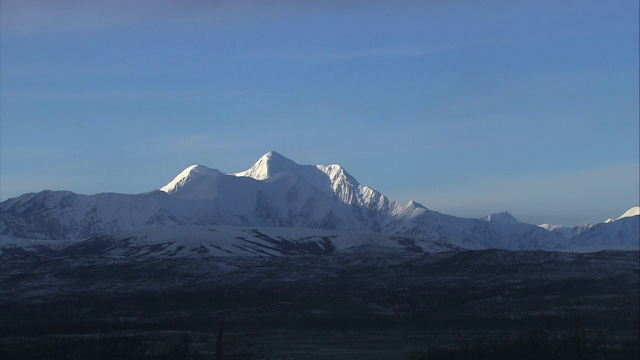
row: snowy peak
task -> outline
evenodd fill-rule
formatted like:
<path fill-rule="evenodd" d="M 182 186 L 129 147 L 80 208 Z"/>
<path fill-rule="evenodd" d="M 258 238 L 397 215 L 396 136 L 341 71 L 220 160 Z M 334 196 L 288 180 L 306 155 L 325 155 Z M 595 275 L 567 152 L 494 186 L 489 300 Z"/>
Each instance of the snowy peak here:
<path fill-rule="evenodd" d="M 285 171 L 290 171 L 299 166 L 298 164 L 291 160 L 274 151 L 270 151 L 262 156 L 252 167 L 247 170 L 241 172 L 230 174 L 239 177 L 249 177 L 258 180 L 265 180 L 278 173 Z"/>
<path fill-rule="evenodd" d="M 597 251 L 605 249 L 633 250 L 638 251 L 640 244 L 640 219 L 637 215 L 623 216 L 614 221 L 608 222 L 598 224 L 578 234 L 571 239 L 571 246 L 575 247 L 581 251 Z"/>
<path fill-rule="evenodd" d="M 329 178 L 332 183 L 344 182 L 349 184 L 353 186 L 358 186 L 359 184 L 356 179 L 346 172 L 340 165 L 336 164 L 331 165 L 316 165 L 316 169 L 317 168 L 329 177 Z"/>
<path fill-rule="evenodd" d="M 622 219 L 628 218 L 640 215 L 640 207 L 633 207 L 616 219 L 610 218 L 603 222 L 595 225 L 588 223 L 582 225 L 571 227 L 572 226 L 556 225 L 544 224 L 538 225 L 547 230 L 558 234 L 567 239 L 569 239 L 582 236 L 587 233 L 593 228 L 601 228 L 601 224 L 605 224 L 609 225 Z M 595 231 L 600 231 L 598 230 L 592 230 Z"/>
<path fill-rule="evenodd" d="M 623 214 L 616 219 L 612 218 L 608 218 L 604 223 L 608 224 L 621 219 L 635 216 L 640 215 L 640 207 L 632 207 L 632 208 L 628 210 Z"/>
<path fill-rule="evenodd" d="M 481 219 L 485 221 L 503 224 L 520 224 L 520 222 L 508 212 L 504 212 L 491 214 L 483 217 Z"/>
<path fill-rule="evenodd" d="M 316 165 L 315 168 L 327 177 L 333 192 L 342 202 L 353 205 L 358 204 L 359 192 L 360 185 L 357 180 L 350 175 L 339 165 L 335 164 L 331 165 Z"/>
<path fill-rule="evenodd" d="M 631 217 L 640 215 L 640 206 L 635 206 L 637 207 L 633 207 L 620 216 L 617 220 L 619 220 L 623 218 Z"/>
<path fill-rule="evenodd" d="M 426 207 L 414 201 L 410 201 L 404 206 L 397 206 L 394 211 L 395 215 L 402 219 L 407 220 L 421 215 L 430 211 Z"/>
<path fill-rule="evenodd" d="M 360 206 L 375 211 L 387 213 L 393 212 L 398 206 L 396 202 L 388 198 L 370 187 L 362 185 L 341 166 L 336 164 L 330 165 L 317 165 L 314 167 L 328 178 L 333 194 L 342 202 L 354 206 Z"/>
<path fill-rule="evenodd" d="M 262 156 L 250 169 L 241 172 L 229 174 L 238 177 L 249 177 L 261 181 L 269 181 L 277 179 L 277 175 L 284 172 L 288 172 L 294 174 L 325 194 L 336 198 L 342 203 L 354 206 L 362 206 L 387 211 L 395 207 L 394 203 L 383 195 L 368 187 L 362 185 L 342 167 L 336 164 L 328 165 L 300 165 L 274 151 L 271 151 Z"/>
<path fill-rule="evenodd" d="M 573 227 L 569 226 L 562 225 L 542 224 L 538 226 L 556 234 L 560 235 L 566 239 L 570 239 L 575 236 L 593 227 L 593 225 L 589 223 L 585 223 L 585 224 Z"/>
<path fill-rule="evenodd" d="M 423 209 L 427 210 L 427 208 L 421 204 L 412 200 L 410 201 L 409 201 L 405 207 L 408 208 L 414 208 Z"/>
<path fill-rule="evenodd" d="M 188 167 L 179 174 L 169 183 L 161 188 L 160 190 L 170 195 L 180 195 L 189 189 L 202 183 L 204 178 L 215 178 L 223 175 L 220 171 L 201 165 L 193 165 Z"/>

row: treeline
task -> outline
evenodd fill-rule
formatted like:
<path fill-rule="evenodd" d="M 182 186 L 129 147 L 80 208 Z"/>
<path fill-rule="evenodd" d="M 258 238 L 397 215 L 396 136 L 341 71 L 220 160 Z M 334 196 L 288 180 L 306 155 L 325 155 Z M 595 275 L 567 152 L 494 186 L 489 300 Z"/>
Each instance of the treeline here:
<path fill-rule="evenodd" d="M 38 359 L 59 360 L 81 359 L 106 360 L 116 359 L 127 360 L 202 360 L 254 360 L 269 359 L 264 356 L 258 356 L 254 351 L 225 351 L 221 330 L 216 338 L 210 334 L 183 332 L 167 332 L 163 333 L 131 332 L 112 334 L 78 335 L 55 335 L 38 338 L 28 338 L 24 337 L 0 340 L 0 359 L 23 360 L 34 360 Z"/>
<path fill-rule="evenodd" d="M 86 335 L 56 335 L 37 338 L 14 338 L 10 341 L 0 341 L 0 358 L 21 360 L 42 359 L 139 359 L 158 360 L 171 359 L 247 360 L 270 359 L 269 355 L 257 353 L 253 350 L 240 350 L 226 351 L 221 330 L 217 335 L 209 333 L 175 332 L 154 333 L 142 332 L 129 332 L 110 334 Z M 415 351 L 408 354 L 397 353 L 397 359 L 410 360 L 490 360 L 509 359 L 534 360 L 640 360 L 640 348 L 637 328 L 633 328 L 629 335 L 623 339 L 617 338 L 607 332 L 590 330 L 577 325 L 574 329 L 562 332 L 553 332 L 539 328 L 530 329 L 512 337 L 504 338 L 489 337 L 476 339 L 472 341 L 460 341 L 459 345 L 454 347 L 430 346 L 425 351 Z"/>
<path fill-rule="evenodd" d="M 622 341 L 614 341 L 613 337 L 601 331 L 593 332 L 577 326 L 573 331 L 557 334 L 538 328 L 526 331 L 513 338 L 502 339 L 490 338 L 483 338 L 470 342 L 465 342 L 456 347 L 448 348 L 437 346 L 423 352 L 411 352 L 405 360 L 487 360 L 508 359 L 531 360 L 640 360 L 640 348 L 637 328 L 633 329 L 630 337 Z"/>

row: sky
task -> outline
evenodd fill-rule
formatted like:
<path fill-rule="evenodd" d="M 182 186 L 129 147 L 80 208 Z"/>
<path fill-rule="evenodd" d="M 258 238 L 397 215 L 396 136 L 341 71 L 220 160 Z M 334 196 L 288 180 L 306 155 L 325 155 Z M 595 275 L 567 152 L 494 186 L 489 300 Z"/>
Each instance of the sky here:
<path fill-rule="evenodd" d="M 300 164 L 341 164 L 355 179 L 400 202 L 416 201 L 433 210 L 464 217 L 478 217 L 507 210 L 522 222 L 575 225 L 614 218 L 640 203 L 639 86 L 639 4 L 637 0 L 411 1 L 302 0 L 246 1 L 0 0 L 0 199 L 48 189 L 90 194 L 105 192 L 143 193 L 163 186 L 190 164 L 200 164 L 226 172 L 246 170 L 264 153 L 274 150 Z"/>

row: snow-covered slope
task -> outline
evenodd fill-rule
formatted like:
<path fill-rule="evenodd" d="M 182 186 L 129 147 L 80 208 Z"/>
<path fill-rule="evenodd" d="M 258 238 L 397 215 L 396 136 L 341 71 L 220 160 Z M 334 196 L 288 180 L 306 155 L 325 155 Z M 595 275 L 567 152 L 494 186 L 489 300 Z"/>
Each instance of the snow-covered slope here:
<path fill-rule="evenodd" d="M 592 227 L 594 225 L 587 223 L 577 226 L 572 227 L 563 225 L 558 225 L 542 224 L 538 226 L 545 229 L 549 231 L 560 235 L 566 239 L 570 239 L 580 233 Z"/>
<path fill-rule="evenodd" d="M 32 239 L 81 239 L 92 235 L 116 232 L 124 229 L 128 229 L 159 224 L 179 224 L 178 220 L 170 213 L 166 194 L 161 192 L 138 195 L 130 195 L 107 193 L 89 196 L 76 194 L 64 191 L 44 191 L 39 193 L 23 195 L 0 203 L 0 210 L 2 214 L 0 221 L 0 234 Z M 176 203 L 171 208 L 180 207 Z"/>
<path fill-rule="evenodd" d="M 200 165 L 193 165 L 188 167 L 174 178 L 171 182 L 159 189 L 170 195 L 183 198 L 203 199 L 210 198 L 215 198 L 216 182 L 224 176 L 220 171 Z"/>
<path fill-rule="evenodd" d="M 596 251 L 606 249 L 633 250 L 640 250 L 640 216 L 638 215 L 620 217 L 617 221 L 599 223 L 573 237 L 567 247 L 568 249 L 578 251 Z"/>
<path fill-rule="evenodd" d="M 522 223 L 518 221 L 510 215 L 503 217 L 492 217 L 495 221 L 489 221 L 482 219 L 475 219 L 461 218 L 422 208 L 414 210 L 411 214 L 388 224 L 384 227 L 384 232 L 392 233 L 423 238 L 445 240 L 456 246 L 468 249 L 483 249 L 490 248 L 516 250 L 533 249 L 561 249 L 565 241 L 560 237 L 534 225 Z"/>
<path fill-rule="evenodd" d="M 639 215 L 640 213 L 640 207 L 632 207 L 627 211 L 616 219 L 612 218 L 608 218 L 605 222 L 606 223 L 610 223 L 623 218 Z"/>
<path fill-rule="evenodd" d="M 637 250 L 640 248 L 640 235 L 638 230 L 640 221 L 640 207 L 633 207 L 627 211 L 616 219 L 610 218 L 603 222 L 593 225 L 588 223 L 580 226 L 571 227 L 567 226 L 543 224 L 538 226 L 549 231 L 560 235 L 569 240 L 566 244 L 565 249 L 573 251 L 595 251 L 607 249 L 614 249 Z"/>
<path fill-rule="evenodd" d="M 398 210 L 398 204 L 385 196 L 369 187 L 362 185 L 339 165 L 299 165 L 276 152 L 272 151 L 263 155 L 250 169 L 240 172 L 230 174 L 239 177 L 248 177 L 256 180 L 269 182 L 274 181 L 283 174 L 291 174 L 298 177 L 325 194 L 347 205 L 362 207 L 373 210 L 393 213 Z"/>
<path fill-rule="evenodd" d="M 499 213 L 495 213 L 482 217 L 481 219 L 486 221 L 499 223 L 506 224 L 516 224 L 521 223 L 514 217 L 508 212 L 503 212 Z"/>
<path fill-rule="evenodd" d="M 79 256 L 85 255 L 136 258 L 151 256 L 162 257 L 242 256 L 329 255 L 339 253 L 360 253 L 364 254 L 374 252 L 413 253 L 426 253 L 456 250 L 460 249 L 445 242 L 430 241 L 385 234 L 375 234 L 304 228 L 259 228 L 236 226 L 202 226 L 186 225 L 145 228 L 123 231 L 107 236 L 98 236 L 78 241 L 54 241 L 25 239 L 3 236 L 0 245 L 0 254 L 37 254 Z"/>
<path fill-rule="evenodd" d="M 619 217 L 616 219 L 619 220 L 625 218 L 636 216 L 640 215 L 640 206 L 636 206 L 631 208 Z"/>
<path fill-rule="evenodd" d="M 433 211 L 413 201 L 405 205 L 401 205 L 369 187 L 362 185 L 339 165 L 300 165 L 275 152 L 268 152 L 246 171 L 235 173 L 226 173 L 200 165 L 189 166 L 166 185 L 157 190 L 137 195 L 106 193 L 95 195 L 80 195 L 63 191 L 45 191 L 35 194 L 27 194 L 0 203 L 0 235 L 15 238 L 49 240 L 72 240 L 76 241 L 104 236 L 117 237 L 128 231 L 179 226 L 223 226 L 253 227 L 293 228 L 332 230 L 344 232 L 370 234 L 374 233 L 408 237 L 416 240 L 469 249 L 497 248 L 502 249 L 561 249 L 567 241 L 562 236 L 533 225 L 521 223 L 508 213 L 493 214 L 481 219 L 469 219 L 452 216 Z"/>

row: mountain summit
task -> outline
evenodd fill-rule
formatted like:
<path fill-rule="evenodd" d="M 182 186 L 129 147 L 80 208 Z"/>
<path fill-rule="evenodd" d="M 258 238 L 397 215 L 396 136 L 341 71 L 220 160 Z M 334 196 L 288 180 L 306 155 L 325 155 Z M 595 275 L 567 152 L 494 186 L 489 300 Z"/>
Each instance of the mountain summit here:
<path fill-rule="evenodd" d="M 171 195 L 187 195 L 193 197 L 206 191 L 207 190 L 202 188 L 206 178 L 215 178 L 223 175 L 220 171 L 200 165 L 193 165 L 188 167 L 179 174 L 170 182 L 159 190 Z M 186 192 L 190 192 L 190 195 L 185 194 Z"/>
<path fill-rule="evenodd" d="M 619 220 L 625 218 L 627 218 L 640 215 L 640 207 L 638 206 L 631 208 L 619 217 L 616 219 Z"/>
<path fill-rule="evenodd" d="M 387 211 L 395 211 L 399 205 L 372 188 L 362 185 L 342 167 L 338 164 L 326 165 L 300 165 L 274 151 L 270 151 L 262 156 L 251 168 L 241 172 L 228 174 L 239 177 L 247 177 L 261 181 L 277 181 L 277 176 L 285 173 L 300 179 L 327 195 L 351 206 L 362 206 L 369 208 Z"/>
<path fill-rule="evenodd" d="M 299 166 L 298 164 L 291 160 L 274 151 L 270 151 L 265 154 L 250 168 L 244 171 L 230 174 L 240 177 L 249 177 L 258 180 L 265 180 L 274 175 L 286 171 L 290 171 Z"/>
<path fill-rule="evenodd" d="M 508 212 L 504 211 L 506 212 L 495 213 L 482 217 L 482 220 L 492 222 L 496 222 L 504 224 L 516 224 L 520 223 L 515 217 Z"/>

